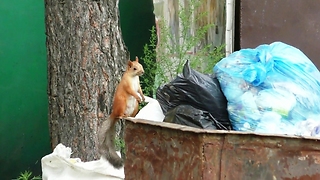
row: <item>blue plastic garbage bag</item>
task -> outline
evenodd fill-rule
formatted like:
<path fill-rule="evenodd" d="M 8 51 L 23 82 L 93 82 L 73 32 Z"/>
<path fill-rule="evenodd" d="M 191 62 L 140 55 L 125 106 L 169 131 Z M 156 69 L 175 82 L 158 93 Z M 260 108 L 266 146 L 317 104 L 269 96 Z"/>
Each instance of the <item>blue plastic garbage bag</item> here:
<path fill-rule="evenodd" d="M 313 63 L 300 50 L 296 48 L 281 42 L 275 42 L 269 45 L 261 45 L 254 49 L 243 49 L 234 53 L 223 59 L 213 67 L 214 72 L 219 81 L 222 90 L 228 101 L 228 110 L 231 123 L 234 129 L 240 131 L 247 131 L 263 133 L 298 135 L 305 135 L 309 132 L 301 132 L 303 121 L 320 122 L 320 73 Z M 319 132 L 314 130 L 310 135 L 316 135 L 314 132 Z"/>

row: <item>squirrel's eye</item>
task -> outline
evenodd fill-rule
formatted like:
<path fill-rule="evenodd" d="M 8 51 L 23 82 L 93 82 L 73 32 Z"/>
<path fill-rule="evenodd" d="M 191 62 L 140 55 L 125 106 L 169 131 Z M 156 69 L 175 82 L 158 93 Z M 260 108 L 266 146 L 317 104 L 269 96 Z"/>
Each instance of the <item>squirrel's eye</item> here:
<path fill-rule="evenodd" d="M 138 69 L 134 68 L 132 69 L 136 70 Z"/>

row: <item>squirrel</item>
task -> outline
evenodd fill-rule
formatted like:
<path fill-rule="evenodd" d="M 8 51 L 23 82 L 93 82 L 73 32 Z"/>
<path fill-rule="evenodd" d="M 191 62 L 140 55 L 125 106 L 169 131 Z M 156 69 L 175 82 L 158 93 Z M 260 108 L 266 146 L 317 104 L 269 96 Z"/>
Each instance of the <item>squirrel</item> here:
<path fill-rule="evenodd" d="M 138 104 L 146 100 L 142 92 L 140 84 L 139 76 L 143 75 L 144 71 L 143 67 L 139 62 L 138 56 L 135 61 L 128 61 L 126 70 L 121 79 L 121 80 L 116 89 L 113 100 L 113 104 L 111 113 L 108 119 L 104 121 L 98 131 L 99 151 L 100 155 L 108 160 L 115 168 L 119 168 L 123 166 L 123 160 L 118 155 L 115 150 L 115 146 L 114 142 L 115 138 L 115 125 L 118 120 L 127 117 L 134 117 L 138 112 Z M 140 98 L 138 95 L 139 92 Z"/>

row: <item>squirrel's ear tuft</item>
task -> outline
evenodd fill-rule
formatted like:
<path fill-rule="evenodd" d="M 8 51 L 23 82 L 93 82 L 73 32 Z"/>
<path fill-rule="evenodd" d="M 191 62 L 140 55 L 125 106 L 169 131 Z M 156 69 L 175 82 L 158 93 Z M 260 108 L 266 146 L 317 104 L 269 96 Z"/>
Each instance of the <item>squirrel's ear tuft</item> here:
<path fill-rule="evenodd" d="M 137 55 L 135 61 L 138 62 L 139 62 L 139 57 L 138 59 Z"/>
<path fill-rule="evenodd" d="M 129 59 L 127 64 L 130 69 L 132 67 L 132 63 Z"/>

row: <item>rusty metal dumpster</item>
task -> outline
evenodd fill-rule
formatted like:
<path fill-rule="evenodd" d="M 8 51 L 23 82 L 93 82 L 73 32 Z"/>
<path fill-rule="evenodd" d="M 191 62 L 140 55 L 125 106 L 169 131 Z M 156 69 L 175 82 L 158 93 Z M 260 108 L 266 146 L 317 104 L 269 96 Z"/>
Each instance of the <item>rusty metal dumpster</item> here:
<path fill-rule="evenodd" d="M 247 133 L 231 131 L 224 131 L 206 130 L 168 123 L 141 120 L 127 119 L 125 133 L 126 152 L 125 171 L 125 179 L 132 180 L 142 179 L 147 180 L 182 180 L 193 179 L 216 180 L 287 180 L 291 179 L 300 180 L 316 180 L 320 179 L 320 145 L 319 140 L 312 138 L 307 138 L 288 136 Z"/>

